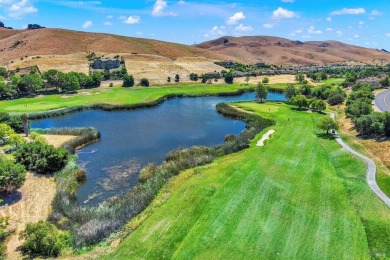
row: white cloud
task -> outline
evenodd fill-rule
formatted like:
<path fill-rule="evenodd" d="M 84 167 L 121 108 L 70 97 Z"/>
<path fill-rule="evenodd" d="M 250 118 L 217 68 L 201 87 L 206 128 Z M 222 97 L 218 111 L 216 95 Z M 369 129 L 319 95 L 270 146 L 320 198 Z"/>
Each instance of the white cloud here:
<path fill-rule="evenodd" d="M 313 34 L 322 34 L 322 31 L 320 30 L 316 30 L 314 26 L 311 26 L 307 31 L 308 33 Z"/>
<path fill-rule="evenodd" d="M 263 27 L 269 29 L 273 28 L 275 26 L 272 24 L 263 24 Z"/>
<path fill-rule="evenodd" d="M 180 5 L 183 5 L 187 3 L 183 0 L 181 0 L 177 3 Z"/>
<path fill-rule="evenodd" d="M 357 34 L 353 36 L 355 37 L 353 38 L 359 38 L 361 36 Z"/>
<path fill-rule="evenodd" d="M 0 20 L 6 20 L 6 17 L 0 15 Z"/>
<path fill-rule="evenodd" d="M 327 16 L 326 21 L 331 22 L 332 21 L 332 17 L 328 17 Z"/>
<path fill-rule="evenodd" d="M 105 17 L 108 19 L 112 19 L 114 17 L 111 15 L 109 15 Z"/>
<path fill-rule="evenodd" d="M 124 23 L 129 24 L 137 24 L 141 22 L 141 18 L 138 16 L 130 16 L 125 20 L 123 21 Z"/>
<path fill-rule="evenodd" d="M 121 16 L 117 18 L 121 20 L 126 20 L 128 18 L 125 16 Z"/>
<path fill-rule="evenodd" d="M 90 28 L 93 24 L 93 22 L 91 21 L 86 21 L 83 25 L 82 27 L 85 29 Z"/>
<path fill-rule="evenodd" d="M 107 21 L 103 23 L 105 27 L 106 26 L 113 26 L 113 23 L 108 21 Z"/>
<path fill-rule="evenodd" d="M 301 37 L 305 39 L 307 39 L 312 37 L 309 35 L 305 35 Z"/>
<path fill-rule="evenodd" d="M 226 33 L 225 29 L 227 28 L 224 26 L 214 26 L 209 32 L 204 34 L 203 36 L 207 38 L 211 36 L 216 36 L 225 35 Z"/>
<path fill-rule="evenodd" d="M 155 4 L 154 4 L 152 12 L 152 16 L 158 17 L 161 16 L 176 16 L 177 14 L 173 12 L 165 12 L 165 10 L 168 6 L 168 4 L 166 1 L 162 0 L 156 0 Z"/>
<path fill-rule="evenodd" d="M 30 0 L 17 0 L 19 1 L 11 0 L 0 0 L 0 4 L 4 4 L 6 5 L 4 9 L 8 16 L 15 19 L 20 19 L 24 17 L 25 15 L 34 13 L 38 12 L 38 9 L 33 6 L 29 1 Z"/>
<path fill-rule="evenodd" d="M 281 0 L 282 2 L 289 3 L 293 3 L 296 1 L 294 0 Z"/>
<path fill-rule="evenodd" d="M 342 35 L 342 31 L 338 30 L 337 32 L 336 30 L 336 34 L 340 36 Z"/>
<path fill-rule="evenodd" d="M 359 21 L 358 25 L 359 24 L 360 25 L 364 25 L 365 23 L 363 21 Z"/>
<path fill-rule="evenodd" d="M 234 29 L 241 32 L 244 32 L 253 31 L 253 28 L 250 26 L 245 26 L 242 24 L 240 24 Z"/>
<path fill-rule="evenodd" d="M 344 9 L 337 10 L 332 12 L 331 15 L 352 15 L 365 14 L 366 12 L 367 11 L 363 8 L 342 8 Z"/>
<path fill-rule="evenodd" d="M 333 31 L 333 28 L 326 28 L 326 31 Z"/>
<path fill-rule="evenodd" d="M 390 33 L 386 33 L 385 36 L 390 37 Z"/>
<path fill-rule="evenodd" d="M 238 12 L 233 15 L 234 16 L 229 17 L 226 23 L 229 25 L 234 25 L 238 23 L 240 21 L 245 19 L 246 18 L 243 12 Z"/>
<path fill-rule="evenodd" d="M 296 18 L 300 16 L 296 13 L 292 11 L 286 10 L 288 9 L 282 9 L 284 8 L 280 7 L 279 8 L 273 11 L 272 19 L 287 19 Z"/>
<path fill-rule="evenodd" d="M 373 16 L 379 16 L 383 15 L 383 13 L 377 10 L 373 10 L 373 12 L 372 10 L 370 14 Z"/>

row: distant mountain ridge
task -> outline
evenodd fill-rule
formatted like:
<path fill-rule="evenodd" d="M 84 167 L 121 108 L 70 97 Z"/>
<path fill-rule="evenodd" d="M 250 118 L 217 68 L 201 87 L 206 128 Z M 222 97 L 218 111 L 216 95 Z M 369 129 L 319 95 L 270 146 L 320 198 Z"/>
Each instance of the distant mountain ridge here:
<path fill-rule="evenodd" d="M 390 62 L 390 54 L 383 50 L 370 49 L 362 47 L 350 45 L 336 41 L 312 41 L 304 42 L 291 40 L 283 38 L 268 36 L 251 36 L 235 37 L 227 36 L 195 45 L 197 47 L 215 52 L 219 54 L 232 56 L 236 59 L 252 63 L 261 61 L 268 64 L 285 65 L 293 65 L 326 64 L 352 62 L 365 63 L 369 64 L 386 62 Z"/>
<path fill-rule="evenodd" d="M 156 60 L 167 59 L 174 61 L 185 58 L 204 59 L 210 62 L 216 61 L 229 60 L 251 63 L 263 62 L 267 64 L 288 65 L 330 64 L 351 62 L 371 64 L 388 63 L 390 59 L 390 53 L 384 50 L 370 49 L 334 41 L 311 41 L 305 42 L 269 36 L 252 36 L 234 37 L 228 36 L 209 41 L 192 46 L 149 39 L 137 38 L 108 34 L 44 28 L 33 30 L 12 30 L 0 28 L 0 65 L 7 64 L 11 66 L 11 62 L 15 61 L 14 65 L 24 58 L 42 55 L 69 55 L 77 53 L 81 56 L 90 51 L 98 53 L 114 53 L 132 56 L 137 55 L 148 55 L 147 60 L 152 62 L 155 56 Z M 167 67 L 165 71 L 169 72 L 174 70 Z M 212 69 L 213 67 L 207 66 L 204 70 Z"/>

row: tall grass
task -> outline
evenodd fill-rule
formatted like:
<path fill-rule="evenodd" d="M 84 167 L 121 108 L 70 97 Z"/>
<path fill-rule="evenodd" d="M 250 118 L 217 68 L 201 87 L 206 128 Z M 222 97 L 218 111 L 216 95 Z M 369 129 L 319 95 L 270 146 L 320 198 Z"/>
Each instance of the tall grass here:
<path fill-rule="evenodd" d="M 272 120 L 262 118 L 256 115 L 248 114 L 234 109 L 226 104 L 219 104 L 217 107 L 218 112 L 224 115 L 245 121 L 247 125 L 246 129 L 236 138 L 231 138 L 223 144 L 212 148 L 201 146 L 196 146 L 191 148 L 179 149 L 171 152 L 167 155 L 166 159 L 160 166 L 154 167 L 148 166 L 143 169 L 145 178 L 136 186 L 129 191 L 109 200 L 97 207 L 82 207 L 76 199 L 76 193 L 78 185 L 77 178 L 79 169 L 74 160 L 69 162 L 63 171 L 59 172 L 56 176 L 58 191 L 53 203 L 53 209 L 50 218 L 51 221 L 57 224 L 60 228 L 69 229 L 73 234 L 75 246 L 78 247 L 94 244 L 108 237 L 114 232 L 123 227 L 126 223 L 144 210 L 156 196 L 161 189 L 173 176 L 178 175 L 181 171 L 201 165 L 208 164 L 218 157 L 232 153 L 249 147 L 250 140 L 254 138 L 256 134 L 274 123 Z M 61 133 L 77 133 L 69 130 L 61 130 Z"/>

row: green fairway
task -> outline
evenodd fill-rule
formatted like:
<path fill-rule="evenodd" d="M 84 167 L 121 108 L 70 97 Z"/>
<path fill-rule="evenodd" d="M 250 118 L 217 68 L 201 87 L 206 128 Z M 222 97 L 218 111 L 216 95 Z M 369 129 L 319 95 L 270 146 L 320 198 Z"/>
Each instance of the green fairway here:
<path fill-rule="evenodd" d="M 336 84 L 340 84 L 344 82 L 345 80 L 345 78 L 329 78 L 325 80 L 321 80 L 321 83 L 326 84 L 332 84 L 332 83 Z"/>
<path fill-rule="evenodd" d="M 25 98 L 7 101 L 0 101 L 0 111 L 11 112 L 36 112 L 45 111 L 67 107 L 96 104 L 98 103 L 119 104 L 134 104 L 153 101 L 161 97 L 171 94 L 202 95 L 222 93 L 223 92 L 234 92 L 241 89 L 248 88 L 248 86 L 240 85 L 230 85 L 226 84 L 220 85 L 190 84 L 181 84 L 183 85 L 171 86 L 149 87 L 135 87 L 129 88 L 117 87 L 107 88 L 87 89 L 79 90 L 77 94 L 71 95 L 54 95 L 40 96 L 33 98 Z"/>
<path fill-rule="evenodd" d="M 271 128 L 277 130 L 263 148 L 254 145 L 268 129 L 256 137 L 249 149 L 222 158 L 209 165 L 185 171 L 170 182 L 146 210 L 129 224 L 134 230 L 107 259 L 195 259 L 273 259 L 277 258 L 292 259 L 355 259 L 390 258 L 390 210 L 371 191 L 365 181 L 365 164 L 342 149 L 335 141 L 317 136 L 316 122 L 322 115 L 292 110 L 288 105 L 245 103 L 235 105 L 252 111 L 265 117 L 274 118 L 278 125 Z"/>

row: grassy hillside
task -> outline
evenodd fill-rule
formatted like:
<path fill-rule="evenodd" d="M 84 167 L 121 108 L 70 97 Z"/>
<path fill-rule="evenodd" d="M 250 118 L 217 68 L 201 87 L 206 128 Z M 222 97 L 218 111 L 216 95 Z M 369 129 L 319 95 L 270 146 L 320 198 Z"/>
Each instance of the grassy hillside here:
<path fill-rule="evenodd" d="M 254 36 L 232 37 L 229 36 L 209 41 L 196 45 L 198 47 L 216 52 L 223 55 L 230 55 L 237 59 L 252 63 L 262 61 L 268 64 L 287 65 L 298 65 L 323 64 L 349 62 L 374 63 L 379 64 L 383 61 L 390 62 L 390 54 L 379 50 L 366 48 L 347 44 L 335 41 L 312 42 L 303 42 L 295 41 L 283 38 L 266 36 Z M 229 43 L 224 43 L 226 38 Z"/>
<path fill-rule="evenodd" d="M 276 132 L 264 147 L 254 147 L 255 142 L 262 137 L 259 135 L 250 148 L 238 153 L 224 157 L 209 165 L 184 172 L 171 182 L 147 210 L 128 225 L 136 230 L 126 238 L 112 254 L 104 259 L 141 259 L 166 258 L 181 259 L 185 258 L 214 259 L 271 259 L 279 257 L 289 259 L 362 259 L 390 257 L 390 209 L 383 205 L 370 190 L 365 181 L 365 164 L 346 152 L 334 141 L 317 135 L 316 122 L 323 115 L 292 110 L 288 105 L 245 103 L 240 103 L 239 107 L 251 110 L 263 116 L 273 118 L 278 122 L 273 128 Z"/>
<path fill-rule="evenodd" d="M 109 34 L 83 32 L 60 29 L 19 30 L 10 30 L 0 29 L 0 63 L 17 59 L 27 56 L 44 55 L 64 55 L 90 51 L 102 53 L 126 53 L 156 55 L 173 59 L 181 57 L 197 57 L 199 56 L 212 59 L 222 59 L 224 55 L 220 55 L 207 50 L 185 45 L 149 39 L 127 37 Z"/>

